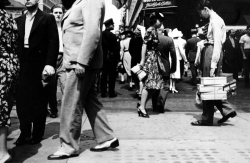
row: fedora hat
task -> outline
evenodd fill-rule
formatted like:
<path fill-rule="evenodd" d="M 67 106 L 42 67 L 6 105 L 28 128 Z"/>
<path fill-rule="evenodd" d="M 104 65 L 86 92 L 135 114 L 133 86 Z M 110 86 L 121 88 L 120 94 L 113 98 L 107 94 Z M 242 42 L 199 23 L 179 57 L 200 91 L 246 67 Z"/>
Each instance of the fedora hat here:
<path fill-rule="evenodd" d="M 0 6 L 3 6 L 1 5 L 6 6 L 12 4 L 8 1 L 10 0 L 1 0 L 0 2 Z"/>
<path fill-rule="evenodd" d="M 122 35 L 126 35 L 130 34 L 131 36 L 134 35 L 134 32 L 133 32 L 129 30 L 128 31 L 124 31 L 120 34 Z"/>

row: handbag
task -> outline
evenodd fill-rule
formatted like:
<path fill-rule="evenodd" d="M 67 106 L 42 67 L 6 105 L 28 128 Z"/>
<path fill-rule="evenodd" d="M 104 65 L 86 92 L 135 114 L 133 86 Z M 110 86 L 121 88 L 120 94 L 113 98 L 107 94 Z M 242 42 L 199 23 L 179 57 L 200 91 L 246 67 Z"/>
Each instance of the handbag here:
<path fill-rule="evenodd" d="M 141 68 L 139 64 L 138 64 L 132 68 L 131 69 L 132 72 L 137 75 L 138 78 L 141 82 L 147 75 L 147 73 L 143 70 L 141 70 Z"/>

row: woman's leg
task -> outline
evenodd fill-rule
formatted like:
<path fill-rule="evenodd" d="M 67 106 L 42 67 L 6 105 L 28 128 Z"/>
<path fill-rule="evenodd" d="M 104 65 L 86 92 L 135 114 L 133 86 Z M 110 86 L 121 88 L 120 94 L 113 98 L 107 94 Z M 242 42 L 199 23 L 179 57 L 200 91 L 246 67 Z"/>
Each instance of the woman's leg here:
<path fill-rule="evenodd" d="M 146 107 L 147 101 L 151 98 L 155 91 L 156 90 L 150 89 L 145 89 L 145 88 L 142 90 L 141 103 L 139 107 L 139 108 L 142 112 L 146 114 L 146 109 L 145 111 Z"/>
<path fill-rule="evenodd" d="M 8 127 L 2 127 L 4 126 L 0 127 L 0 163 L 4 162 L 10 158 L 10 156 L 8 152 L 7 145 L 7 141 Z"/>

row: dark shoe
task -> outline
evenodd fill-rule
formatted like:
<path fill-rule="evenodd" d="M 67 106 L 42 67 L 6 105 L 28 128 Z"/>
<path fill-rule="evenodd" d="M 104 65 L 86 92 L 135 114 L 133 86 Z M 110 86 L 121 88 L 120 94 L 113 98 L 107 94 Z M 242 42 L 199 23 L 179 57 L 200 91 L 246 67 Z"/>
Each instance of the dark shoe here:
<path fill-rule="evenodd" d="M 102 99 L 103 98 L 106 98 L 107 96 L 107 94 L 101 94 Z"/>
<path fill-rule="evenodd" d="M 158 110 L 159 113 L 164 113 L 165 111 L 163 106 L 159 105 L 157 106 Z"/>
<path fill-rule="evenodd" d="M 138 107 L 138 116 L 141 117 L 146 118 L 150 118 L 148 114 L 147 113 L 143 113 Z"/>
<path fill-rule="evenodd" d="M 197 120 L 199 121 L 191 122 L 191 125 L 196 126 L 213 126 L 213 124 L 208 124 L 201 120 Z"/>
<path fill-rule="evenodd" d="M 20 146 L 28 144 L 30 142 L 29 138 L 20 138 L 20 137 L 16 140 L 17 141 L 13 143 L 17 146 Z"/>
<path fill-rule="evenodd" d="M 113 98 L 117 97 L 117 94 L 113 94 L 109 95 L 109 98 Z"/>
<path fill-rule="evenodd" d="M 124 81 L 120 81 L 119 84 L 124 84 L 126 82 Z"/>
<path fill-rule="evenodd" d="M 58 116 L 58 114 L 56 113 L 49 113 L 49 117 L 53 118 L 57 118 Z"/>
<path fill-rule="evenodd" d="M 42 140 L 42 138 L 38 139 L 34 139 L 32 138 L 30 142 L 30 146 L 31 145 L 39 144 Z"/>
<path fill-rule="evenodd" d="M 47 159 L 50 160 L 60 160 L 67 159 L 72 157 L 76 157 L 80 155 L 78 154 L 74 154 L 68 155 L 64 154 L 66 155 L 56 155 L 52 154 L 48 156 Z"/>
<path fill-rule="evenodd" d="M 105 142 L 106 144 L 107 142 L 107 146 L 102 148 L 94 147 L 89 150 L 91 151 L 98 152 L 105 151 L 109 149 L 118 147 L 119 146 L 119 142 L 117 138 L 115 139 L 117 140 L 115 140 L 109 144 L 108 145 L 109 141 Z"/>
<path fill-rule="evenodd" d="M 234 111 L 230 113 L 222 118 L 223 119 L 218 120 L 218 123 L 222 123 L 226 122 L 229 118 L 232 118 L 236 116 L 238 114 Z"/>

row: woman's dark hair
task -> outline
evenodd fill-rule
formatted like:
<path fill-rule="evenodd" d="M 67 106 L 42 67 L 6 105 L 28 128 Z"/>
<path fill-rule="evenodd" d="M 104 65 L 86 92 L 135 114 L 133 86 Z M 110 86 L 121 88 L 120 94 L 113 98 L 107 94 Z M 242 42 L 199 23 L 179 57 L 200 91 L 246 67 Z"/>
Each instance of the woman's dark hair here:
<path fill-rule="evenodd" d="M 6 6 L 12 4 L 7 0 L 1 0 L 0 3 L 0 9 L 4 9 L 5 7 Z"/>
<path fill-rule="evenodd" d="M 213 9 L 212 0 L 199 0 L 198 4 L 197 5 L 197 10 L 200 11 L 204 9 L 206 7 L 210 9 Z"/>
<path fill-rule="evenodd" d="M 51 9 L 52 14 L 54 12 L 52 11 L 56 8 L 58 8 L 62 9 L 63 14 L 65 12 L 65 8 L 60 4 L 58 4 L 54 5 Z"/>
<path fill-rule="evenodd" d="M 149 23 L 151 26 L 155 24 L 157 20 L 164 21 L 164 17 L 162 13 L 157 12 L 154 12 L 150 15 L 149 19 Z"/>
<path fill-rule="evenodd" d="M 67 10 L 70 9 L 73 4 L 76 0 L 61 0 L 62 3 L 66 10 L 67 8 Z"/>

